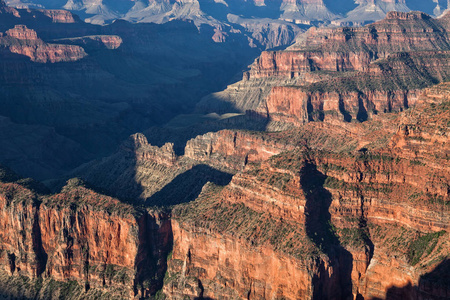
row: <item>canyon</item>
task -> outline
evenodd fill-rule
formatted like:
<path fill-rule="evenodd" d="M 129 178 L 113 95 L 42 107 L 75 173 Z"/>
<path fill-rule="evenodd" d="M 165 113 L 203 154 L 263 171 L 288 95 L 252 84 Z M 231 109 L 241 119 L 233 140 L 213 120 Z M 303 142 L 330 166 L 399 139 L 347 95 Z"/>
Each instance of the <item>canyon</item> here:
<path fill-rule="evenodd" d="M 68 297 L 99 298 L 130 298 L 164 294 L 168 299 L 195 298 L 215 298 L 360 299 L 444 299 L 449 297 L 447 257 L 449 246 L 449 155 L 448 132 L 450 85 L 443 84 L 421 91 L 415 107 L 400 113 L 383 114 L 361 123 L 310 122 L 302 127 L 271 134 L 228 130 L 205 134 L 189 141 L 183 156 L 175 155 L 172 143 L 161 147 L 151 146 L 142 134 L 133 135 L 116 154 L 134 161 L 143 183 L 154 182 L 142 188 L 149 194 L 155 194 L 155 179 L 177 177 L 169 172 L 181 173 L 180 169 L 204 165 L 228 171 L 236 175 L 211 179 L 200 187 L 193 200 L 180 198 L 180 191 L 160 197 L 148 197 L 155 204 L 172 207 L 150 209 L 103 195 L 81 179 L 70 179 L 58 194 L 49 194 L 45 187 L 31 180 L 21 179 L 7 170 L 2 170 L 1 185 L 2 237 L 2 265 L 4 273 L 0 286 L 3 294 L 15 297 L 44 298 L 66 292 Z M 160 188 L 173 188 L 202 171 L 191 173 L 187 170 L 188 175 L 174 185 L 163 183 Z M 117 170 L 109 169 L 112 177 L 123 166 L 103 160 L 104 167 L 117 165 Z M 102 188 L 113 191 L 120 180 Z M 96 184 L 109 181 L 108 177 L 97 178 Z"/>
<path fill-rule="evenodd" d="M 39 144 L 23 139 L 18 143 L 4 138 L 1 143 L 1 162 L 8 161 L 8 166 L 23 175 L 45 180 L 60 176 L 85 162 L 113 153 L 123 140 L 133 133 L 143 131 L 152 126 L 159 126 L 181 113 L 190 112 L 200 97 L 221 89 L 229 79 L 259 53 L 258 49 L 249 47 L 247 39 L 237 36 L 229 42 L 215 43 L 208 32 L 199 32 L 195 25 L 188 22 L 176 21 L 165 24 L 131 24 L 121 20 L 105 27 L 85 23 L 70 12 L 58 10 L 15 9 L 0 2 L 1 19 L 0 26 L 0 79 L 2 98 L 0 102 L 1 115 L 5 118 L 2 127 L 17 134 L 33 132 L 35 139 L 47 141 L 48 151 L 40 152 Z M 27 113 L 23 113 L 23 107 L 28 107 Z M 50 133 L 57 137 L 49 140 Z"/>
<path fill-rule="evenodd" d="M 313 28 L 304 33 L 286 31 L 285 22 L 302 23 L 300 13 L 324 14 L 320 18 L 339 22 L 341 13 L 328 1 L 279 1 L 285 19 L 271 26 L 281 34 L 266 40 L 255 31 L 254 48 L 246 37 L 226 27 L 198 31 L 202 15 L 192 23 L 176 20 L 160 24 L 130 23 L 121 19 L 104 26 L 85 23 L 70 11 L 1 7 L 6 20 L 1 26 L 0 78 L 2 143 L 0 175 L 0 297 L 7 299 L 387 299 L 450 299 L 450 63 L 450 12 L 436 19 L 423 12 L 406 12 L 415 1 L 348 1 L 346 6 L 376 11 L 384 9 L 406 10 L 386 13 L 385 19 L 361 27 Z M 148 7 L 155 8 L 195 8 L 200 2 L 151 1 Z M 242 66 L 267 45 L 287 44 L 296 39 L 287 49 L 263 51 L 243 73 Z M 243 77 L 218 93 L 222 85 L 208 86 L 219 77 L 222 84 L 237 72 Z M 251 0 L 247 4 L 263 14 L 275 2 Z M 71 1 L 72 10 L 99 9 L 93 4 Z M 247 21 L 243 15 L 234 20 L 246 25 L 249 35 L 259 24 Z M 228 10 L 237 9 L 239 3 L 228 1 Z M 126 2 L 121 9 L 126 13 L 132 4 Z"/>

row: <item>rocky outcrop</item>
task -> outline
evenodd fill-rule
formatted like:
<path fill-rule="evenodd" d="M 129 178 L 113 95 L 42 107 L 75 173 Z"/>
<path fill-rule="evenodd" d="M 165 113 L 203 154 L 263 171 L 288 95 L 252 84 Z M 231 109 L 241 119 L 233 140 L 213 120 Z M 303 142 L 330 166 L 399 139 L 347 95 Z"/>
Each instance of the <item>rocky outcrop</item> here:
<path fill-rule="evenodd" d="M 360 70 L 364 70 L 374 58 L 370 53 L 360 52 L 362 53 L 323 53 L 321 50 L 305 52 L 297 51 L 285 51 L 265 52 L 257 59 L 249 72 L 248 79 L 254 78 L 277 77 L 288 79 L 302 76 L 302 74 L 315 71 L 325 71 L 340 72 Z"/>
<path fill-rule="evenodd" d="M 82 46 L 88 50 L 92 50 L 94 51 L 103 48 L 113 50 L 118 48 L 122 45 L 123 41 L 121 37 L 116 35 L 92 35 L 90 36 L 86 36 L 73 38 L 59 39 L 55 41 L 62 42 Z"/>
<path fill-rule="evenodd" d="M 218 132 L 201 135 L 188 141 L 183 155 L 178 156 L 174 151 L 172 142 L 159 147 L 150 145 L 144 135 L 139 133 L 131 136 L 127 141 L 122 144 L 120 151 L 107 158 L 87 164 L 75 172 L 72 176 L 77 176 L 100 187 L 112 192 L 117 196 L 123 198 L 139 198 L 143 201 L 149 201 L 175 179 L 185 177 L 183 184 L 192 184 L 200 189 L 206 183 L 205 178 L 209 178 L 213 181 L 222 181 L 222 178 L 229 178 L 231 173 L 235 173 L 241 170 L 248 164 L 265 160 L 288 149 L 294 149 L 299 140 L 285 142 L 274 135 L 274 136 L 242 131 L 224 130 Z M 182 187 L 173 187 L 174 191 Z"/>
<path fill-rule="evenodd" d="M 292 53 L 310 53 L 292 68 L 292 58 L 275 55 L 260 65 L 270 77 L 253 78 L 249 72 L 243 86 L 259 90 L 254 98 L 247 98 L 253 110 L 249 115 L 265 115 L 275 122 L 299 125 L 283 132 L 256 132 L 229 130 L 203 134 L 188 141 L 183 155 L 176 153 L 172 142 L 159 147 L 151 145 L 143 134 L 133 134 L 114 154 L 83 165 L 74 172 L 120 199 L 102 195 L 80 180 L 71 180 L 57 194 L 51 194 L 35 182 L 0 174 L 0 296 L 42 299 L 62 296 L 68 298 L 159 298 L 163 292 L 168 299 L 222 298 L 327 299 L 436 299 L 449 297 L 448 268 L 450 219 L 449 118 L 449 85 L 440 85 L 423 91 L 419 89 L 448 79 L 448 50 L 443 46 L 446 42 L 444 19 L 436 21 L 423 14 L 391 14 L 378 26 L 379 44 L 373 36 L 361 42 L 367 28 L 324 31 L 304 49 Z M 35 32 L 19 26 L 1 38 L 21 46 L 41 42 Z M 352 55 L 361 47 L 368 56 L 360 60 Z M 398 43 L 407 26 L 407 30 L 404 53 Z M 139 51 L 149 44 L 145 39 L 138 39 Z M 321 1 L 304 1 L 316 7 L 324 5 Z M 434 42 L 441 50 L 426 51 Z M 382 36 L 398 40 L 390 45 Z M 165 210 L 145 208 L 164 205 Z M 120 30 L 132 32 L 119 22 Z M 132 100 L 143 104 L 144 96 Z M 118 41 L 113 38 L 109 42 L 112 48 Z M 90 102 L 79 102 L 84 110 Z M 139 122 L 128 115 L 127 122 Z M 25 66 L 38 65 L 27 61 Z"/>
<path fill-rule="evenodd" d="M 17 25 L 12 29 L 8 29 L 10 30 L 6 31 L 6 35 L 7 35 L 14 38 L 22 40 L 36 40 L 38 39 L 37 34 L 34 30 L 28 29 L 26 26 L 22 25 Z"/>
<path fill-rule="evenodd" d="M 226 20 L 226 14 L 243 15 L 250 18 L 260 19 L 270 17 L 275 21 L 283 20 L 290 23 L 307 25 L 316 24 L 350 25 L 361 26 L 382 19 L 389 11 L 400 11 L 405 12 L 413 10 L 423 10 L 427 13 L 439 16 L 449 7 L 447 0 L 426 1 L 412 0 L 369 0 L 347 1 L 343 3 L 336 3 L 320 0 L 283 0 L 269 1 L 259 0 L 251 1 L 227 0 L 220 3 L 211 3 L 204 7 L 200 1 L 157 0 L 136 4 L 130 0 L 123 3 L 87 0 L 83 2 L 67 1 L 57 4 L 41 0 L 30 3 L 23 0 L 9 0 L 8 3 L 20 7 L 55 7 L 68 9 L 85 16 L 87 21 L 98 23 L 109 23 L 117 19 L 125 19 L 136 22 L 168 22 L 172 18 L 193 20 L 200 23 L 211 23 Z M 217 14 L 221 9 L 225 14 Z"/>
<path fill-rule="evenodd" d="M 326 121 L 338 120 L 349 122 L 353 120 L 364 121 L 372 117 L 376 113 L 398 112 L 416 104 L 418 97 L 419 91 L 372 91 L 364 93 L 355 91 L 353 92 L 312 92 L 306 91 L 300 88 L 290 87 L 274 87 L 271 92 L 267 100 L 266 107 L 260 109 L 262 113 L 266 110 L 267 116 L 273 120 L 292 123 L 299 125 L 303 124 L 309 121 Z"/>
<path fill-rule="evenodd" d="M 174 247 L 172 260 L 169 264 L 170 283 L 165 285 L 164 292 L 172 299 L 180 299 L 181 295 L 217 297 L 228 295 L 244 298 L 248 295 L 265 298 L 276 295 L 292 299 L 337 299 L 349 292 L 345 284 L 350 282 L 350 290 L 354 297 L 361 296 L 365 298 L 389 298 L 389 289 L 393 286 L 419 285 L 419 277 L 429 269 L 417 264 L 417 258 L 436 266 L 431 261 L 441 258 L 447 242 L 450 213 L 432 200 L 425 205 L 423 200 L 413 201 L 416 181 L 397 184 L 392 182 L 384 183 L 382 174 L 390 174 L 379 169 L 385 162 L 362 161 L 352 165 L 358 170 L 356 176 L 348 174 L 341 180 L 336 174 L 350 170 L 351 163 L 339 156 L 339 166 L 329 163 L 323 170 L 323 161 L 312 168 L 291 156 L 285 160 L 294 163 L 294 169 L 279 169 L 281 156 L 268 165 L 262 165 L 257 170 L 251 169 L 234 177 L 231 183 L 217 195 L 204 194 L 191 207 L 179 208 L 174 215 Z M 319 217 L 318 222 L 331 222 L 333 230 L 326 234 L 312 218 Z M 325 208 L 330 217 L 328 221 L 320 218 L 320 201 L 330 201 Z M 425 291 L 419 288 L 409 290 L 409 295 L 417 295 Z M 435 197 L 439 197 L 440 190 L 427 188 Z M 315 257 L 314 244 L 322 255 Z M 317 180 L 325 183 L 315 190 Z M 373 178 L 370 174 L 378 174 L 380 182 Z M 409 173 L 405 170 L 390 172 L 402 174 Z M 372 166 L 378 171 L 360 169 Z M 299 173 L 291 173 L 297 166 L 301 169 Z M 290 286 L 301 281 L 305 286 Z M 444 204 L 449 201 L 446 193 L 443 197 Z M 259 254 L 264 252 L 265 260 L 259 259 Z M 436 293 L 430 293 L 436 297 L 440 296 L 436 285 Z M 407 247 L 402 249 L 396 248 L 398 243 Z M 322 295 L 314 289 L 321 286 Z M 422 245 L 414 251 L 416 243 Z M 297 230 L 303 230 L 302 236 Z M 309 169 L 302 174 L 304 168 Z M 316 263 L 311 265 L 311 259 Z"/>
<path fill-rule="evenodd" d="M 348 27 L 331 29 L 327 28 L 311 28 L 302 42 L 293 45 L 286 51 L 279 51 L 265 52 L 255 61 L 249 73 L 251 78 L 271 77 L 273 76 L 287 78 L 299 77 L 303 73 L 315 71 L 332 71 L 336 72 L 355 71 L 365 71 L 373 61 L 382 58 L 386 58 L 391 54 L 402 52 L 449 50 L 446 41 L 448 37 L 447 31 L 448 23 L 439 19 L 434 19 L 423 13 L 414 12 L 410 13 L 391 12 L 384 20 L 362 27 Z"/>
<path fill-rule="evenodd" d="M 70 12 L 66 10 L 60 10 L 40 9 L 39 12 L 48 17 L 51 18 L 53 23 L 75 23 L 79 22 L 79 17 Z"/>
<path fill-rule="evenodd" d="M 131 136 L 121 147 L 126 151 L 131 152 L 136 156 L 136 161 L 154 161 L 155 163 L 164 165 L 168 166 L 172 166 L 176 163 L 178 158 L 173 149 L 173 143 L 168 143 L 160 148 L 149 144 L 146 137 L 142 133 L 138 133 Z"/>
<path fill-rule="evenodd" d="M 216 165 L 221 168 L 225 167 L 234 170 L 241 170 L 246 164 L 266 160 L 270 157 L 280 153 L 289 149 L 293 149 L 296 145 L 271 139 L 270 135 L 266 136 L 256 133 L 240 131 L 223 130 L 216 133 L 208 133 L 190 140 L 187 142 L 185 150 L 185 157 L 201 162 L 205 162 L 212 165 Z"/>
<path fill-rule="evenodd" d="M 162 292 L 170 299 L 194 298 L 281 298 L 292 299 L 393 298 L 448 297 L 448 286 L 440 280 L 432 280 L 434 272 L 441 272 L 449 247 L 450 201 L 448 156 L 450 152 L 447 136 L 449 87 L 445 84 L 422 91 L 415 107 L 397 114 L 374 115 L 374 119 L 359 123 L 331 122 L 315 122 L 281 133 L 257 133 L 227 130 L 203 135 L 189 141 L 184 156 L 176 156 L 170 144 L 159 148 L 150 145 L 144 135 L 136 134 L 123 144 L 119 153 L 103 161 L 103 170 L 95 176 L 110 180 L 109 174 L 119 174 L 125 160 L 135 177 L 160 188 L 151 195 L 149 204 L 174 205 L 170 215 L 121 203 L 116 199 L 98 194 L 78 180 L 72 180 L 56 195 L 43 195 L 33 191 L 33 185 L 7 176 L 0 176 L 1 250 L 0 265 L 8 276 L 0 277 L 0 288 L 20 276 L 44 281 L 41 291 L 45 291 L 51 277 L 62 282 L 75 281 L 78 288 L 71 291 L 87 297 L 98 290 L 110 297 L 149 297 Z M 218 181 L 214 169 L 204 166 L 214 163 L 237 172 L 230 181 Z M 185 192 L 190 190 L 194 197 L 188 197 Z M 173 242 L 172 253 L 166 257 Z"/>
<path fill-rule="evenodd" d="M 0 43 L 3 47 L 7 47 L 11 53 L 23 55 L 29 57 L 32 61 L 42 63 L 51 62 L 51 63 L 72 61 L 76 61 L 82 59 L 87 55 L 82 47 L 71 45 L 66 45 L 48 44 L 39 39 L 36 32 L 34 30 L 30 29 L 23 25 L 17 25 L 12 29 L 6 30 L 6 36 L 2 37 Z"/>
<path fill-rule="evenodd" d="M 173 221 L 174 242 L 176 246 L 173 251 L 172 258 L 170 262 L 170 278 L 164 287 L 164 292 L 171 299 L 182 299 L 187 296 L 191 298 L 199 297 L 220 298 L 236 298 L 241 299 L 250 297 L 265 299 L 285 297 L 287 299 L 309 299 L 313 294 L 312 288 L 313 280 L 311 274 L 323 269 L 324 273 L 333 273 L 333 267 L 325 264 L 321 265 L 312 261 L 300 262 L 291 257 L 281 256 L 269 247 L 255 247 L 238 239 L 212 233 L 202 232 L 200 228 L 183 228 L 177 221 Z M 330 282 L 329 286 L 325 287 L 330 293 L 336 282 Z M 286 278 L 295 278 L 295 280 L 286 280 Z M 272 257 L 268 261 L 267 257 Z"/>

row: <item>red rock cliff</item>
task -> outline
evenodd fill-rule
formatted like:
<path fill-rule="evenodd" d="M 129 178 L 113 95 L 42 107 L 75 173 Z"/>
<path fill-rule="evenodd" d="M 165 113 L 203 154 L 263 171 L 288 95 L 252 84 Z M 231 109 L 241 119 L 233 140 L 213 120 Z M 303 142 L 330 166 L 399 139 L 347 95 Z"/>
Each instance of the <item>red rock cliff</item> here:
<path fill-rule="evenodd" d="M 130 298 L 137 294 L 145 296 L 148 292 L 154 293 L 164 273 L 164 266 L 162 258 L 170 242 L 170 226 L 164 214 L 143 212 L 139 212 L 130 206 L 122 204 L 116 199 L 100 195 L 82 186 L 73 186 L 73 181 L 59 194 L 44 198 L 15 183 L 2 183 L 0 199 L 2 249 L 0 258 L 2 268 L 12 276 L 42 277 L 60 281 L 76 281 L 86 293 L 90 290 L 106 290 L 111 295 Z"/>

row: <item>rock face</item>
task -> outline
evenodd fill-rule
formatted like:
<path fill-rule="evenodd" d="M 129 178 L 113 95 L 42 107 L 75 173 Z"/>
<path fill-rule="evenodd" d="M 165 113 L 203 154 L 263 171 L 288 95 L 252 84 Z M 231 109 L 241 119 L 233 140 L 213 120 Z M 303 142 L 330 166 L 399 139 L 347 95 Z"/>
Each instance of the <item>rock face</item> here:
<path fill-rule="evenodd" d="M 134 134 L 121 146 L 121 150 L 109 157 L 88 164 L 77 170 L 73 175 L 84 179 L 123 198 L 138 198 L 142 201 L 152 202 L 169 183 L 178 178 L 184 178 L 178 187 L 173 186 L 173 190 L 180 190 L 186 184 L 193 190 L 200 191 L 203 185 L 209 180 L 213 182 L 228 182 L 231 175 L 241 170 L 248 164 L 262 161 L 289 149 L 294 149 L 298 140 L 288 143 L 281 141 L 275 136 L 232 130 L 224 130 L 199 136 L 188 141 L 185 147 L 184 155 L 175 155 L 172 142 L 159 147 L 150 145 L 143 134 Z M 171 201 L 166 198 L 167 204 Z"/>
<path fill-rule="evenodd" d="M 110 155 L 131 134 L 143 131 L 150 127 L 167 122 L 183 110 L 190 111 L 200 97 L 223 86 L 221 80 L 227 81 L 260 51 L 247 45 L 248 39 L 241 45 L 242 38 L 218 44 L 212 42 L 208 30 L 200 32 L 191 22 L 176 21 L 161 25 L 153 24 L 131 24 L 125 21 L 118 21 L 108 26 L 100 26 L 84 23 L 74 17 L 75 23 L 61 23 L 52 19 L 61 16 L 62 12 L 30 9 L 16 9 L 1 4 L 0 10 L 2 17 L 0 24 L 0 84 L 3 97 L 0 102 L 1 115 L 20 127 L 28 127 L 28 133 L 36 126 L 42 126 L 57 133 L 61 138 L 38 144 L 38 149 L 51 145 L 49 151 L 30 155 L 30 148 L 19 146 L 27 141 L 15 142 L 5 138 L 1 144 L 1 162 L 7 162 L 15 171 L 41 180 L 53 178 L 93 159 Z M 209 76 L 212 69 L 221 70 L 214 76 Z M 73 165 L 67 163 L 73 154 Z M 78 149 L 67 153 L 66 148 Z M 188 48 L 182 47 L 188 43 L 193 46 Z M 69 18 L 71 14 L 67 13 L 63 18 Z M 192 81 L 200 84 L 187 84 Z M 42 159 L 36 164 L 35 159 Z M 230 59 L 230 52 L 234 58 Z"/>
<path fill-rule="evenodd" d="M 201 162 L 219 168 L 233 169 L 236 173 L 228 184 L 207 183 L 194 202 L 178 204 L 172 211 L 173 252 L 168 262 L 168 270 L 162 291 L 169 299 L 196 298 L 242 298 L 331 299 L 353 298 L 376 299 L 414 299 L 427 296 L 432 299 L 448 296 L 448 282 L 430 280 L 445 264 L 444 257 L 448 256 L 450 213 L 447 206 L 450 200 L 448 159 L 450 152 L 448 141 L 448 102 L 450 98 L 448 83 L 417 92 L 415 106 L 403 112 L 375 115 L 369 120 L 359 123 L 337 121 L 308 123 L 296 129 L 279 133 L 253 133 L 227 130 L 200 136 L 187 142 L 184 156 L 176 156 L 170 144 L 160 148 L 149 145 L 145 137 L 139 134 L 132 136 L 123 148 L 139 161 L 166 168 L 180 167 Z M 163 189 L 156 194 L 174 196 Z"/>
<path fill-rule="evenodd" d="M 64 42 L 72 44 L 78 45 L 85 48 L 89 48 L 89 50 L 94 49 L 104 48 L 112 50 L 119 48 L 122 45 L 123 41 L 121 37 L 116 35 L 93 35 L 87 36 L 72 38 L 60 39 L 56 40 L 59 42 Z"/>
<path fill-rule="evenodd" d="M 278 154 L 289 149 L 293 149 L 295 145 L 291 144 L 282 143 L 272 140 L 270 136 L 265 137 L 260 135 L 239 131 L 224 130 L 216 133 L 208 133 L 190 140 L 187 144 L 185 150 L 185 157 L 201 162 L 206 162 L 213 165 L 215 164 L 222 167 L 226 167 L 235 170 L 239 170 L 244 166 L 249 163 L 267 160 L 271 156 Z"/>
<path fill-rule="evenodd" d="M 229 0 L 218 3 L 213 3 L 193 0 L 189 1 L 163 0 L 136 3 L 132 1 L 80 1 L 74 0 L 57 3 L 46 0 L 31 1 L 21 0 L 7 0 L 8 4 L 20 7 L 33 7 L 62 8 L 74 11 L 84 16 L 89 22 L 107 23 L 120 18 L 138 22 L 167 22 L 174 18 L 192 19 L 196 22 L 206 23 L 210 22 L 225 21 L 227 14 L 242 15 L 248 17 L 265 18 L 269 17 L 276 20 L 281 20 L 296 24 L 308 25 L 312 23 L 317 24 L 332 24 L 362 25 L 382 19 L 390 11 L 397 11 L 406 12 L 412 10 L 422 10 L 430 14 L 441 15 L 448 7 L 448 2 L 444 0 L 426 0 L 422 1 L 416 0 L 369 0 L 347 1 L 337 3 L 320 0 L 297 0 L 251 1 Z"/>
<path fill-rule="evenodd" d="M 121 204 L 116 200 L 96 193 L 82 186 L 76 186 L 74 179 L 64 188 L 62 193 L 48 197 L 43 197 L 16 183 L 2 183 L 0 201 L 1 217 L 1 261 L 3 270 L 13 277 L 22 276 L 47 278 L 62 281 L 74 281 L 82 288 L 74 292 L 90 295 L 96 290 L 108 291 L 110 296 L 129 298 L 137 294 L 154 293 L 152 289 L 158 286 L 164 274 L 164 264 L 162 259 L 167 252 L 170 241 L 170 223 L 165 215 L 155 212 L 137 211 L 130 206 Z M 24 291 L 17 290 L 15 296 L 19 297 Z"/>
<path fill-rule="evenodd" d="M 37 34 L 34 30 L 29 30 L 26 26 L 22 25 L 17 25 L 12 29 L 6 31 L 6 35 L 7 35 L 14 38 L 22 40 L 36 40 L 38 39 Z"/>
<path fill-rule="evenodd" d="M 398 52 L 428 51 L 435 50 L 449 50 L 445 40 L 449 38 L 447 32 L 449 25 L 445 19 L 433 19 L 424 13 L 416 12 L 407 13 L 395 12 L 389 12 L 384 20 L 363 27 L 343 28 L 332 29 L 328 28 L 311 28 L 304 41 L 293 45 L 289 51 L 264 52 L 254 63 L 250 72 L 250 78 L 270 77 L 274 76 L 287 78 L 298 77 L 303 73 L 321 70 L 338 72 L 353 71 L 365 71 L 374 60 L 386 58 Z"/>
<path fill-rule="evenodd" d="M 193 298 L 197 297 L 224 298 L 235 298 L 254 297 L 267 299 L 281 297 L 288 299 L 308 299 L 312 294 L 311 288 L 313 279 L 307 273 L 322 268 L 331 273 L 333 269 L 325 265 L 315 265 L 314 262 L 300 263 L 293 258 L 280 256 L 269 247 L 256 248 L 235 239 L 213 234 L 206 234 L 202 232 L 197 232 L 198 228 L 183 229 L 175 220 L 173 223 L 174 241 L 177 245 L 173 252 L 170 272 L 177 274 L 164 286 L 164 291 L 170 298 L 180 299 L 186 296 Z M 332 281 L 328 289 L 335 288 Z M 295 280 L 286 281 L 286 278 L 295 278 Z M 207 260 L 207 265 L 201 262 Z M 267 257 L 272 257 L 268 261 Z"/>
<path fill-rule="evenodd" d="M 228 130 L 202 135 L 188 142 L 183 156 L 175 155 L 172 143 L 161 147 L 150 146 L 144 134 L 136 134 L 123 144 L 119 153 L 85 168 L 92 170 L 104 168 L 109 172 L 99 171 L 105 184 L 128 162 L 135 172 L 135 178 L 145 178 L 140 182 L 161 187 L 150 196 L 152 203 L 174 205 L 170 214 L 135 207 L 97 193 L 78 180 L 70 180 L 60 193 L 53 195 L 40 194 L 35 183 L 1 173 L 0 198 L 1 267 L 5 274 L 0 277 L 0 289 L 5 295 L 43 299 L 65 290 L 64 282 L 75 282 L 69 294 L 93 299 L 101 294 L 110 298 L 150 297 L 164 293 L 168 299 L 222 298 L 352 299 L 411 299 L 448 297 L 448 270 L 445 259 L 449 254 L 450 194 L 448 126 L 450 90 L 448 83 L 421 91 L 416 106 L 403 112 L 375 115 L 373 119 L 358 123 L 338 122 L 311 122 L 297 128 L 278 133 L 260 133 Z M 199 168 L 202 164 L 232 170 L 236 173 L 231 180 L 221 181 L 211 176 L 213 168 Z M 201 189 L 191 198 L 186 197 L 186 191 L 196 190 L 197 186 L 186 184 L 197 180 Z M 26 290 L 18 290 L 16 281 L 31 277 Z M 57 280 L 63 285 L 51 288 L 50 280 Z M 36 289 L 35 282 L 43 282 Z"/>
<path fill-rule="evenodd" d="M 79 22 L 79 18 L 75 15 L 68 11 L 64 10 L 59 10 L 44 9 L 40 10 L 37 10 L 41 12 L 46 16 L 50 17 L 54 23 L 74 23 Z"/>

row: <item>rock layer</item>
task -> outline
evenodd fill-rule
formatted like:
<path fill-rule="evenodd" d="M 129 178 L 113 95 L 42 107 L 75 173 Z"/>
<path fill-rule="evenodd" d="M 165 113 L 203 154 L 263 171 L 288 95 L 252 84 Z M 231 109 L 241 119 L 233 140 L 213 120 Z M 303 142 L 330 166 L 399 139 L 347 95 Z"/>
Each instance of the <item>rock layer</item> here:
<path fill-rule="evenodd" d="M 1 231 L 1 260 L 3 270 L 13 277 L 21 276 L 50 278 L 60 281 L 76 281 L 87 293 L 90 289 L 107 291 L 114 297 L 132 298 L 137 294 L 145 295 L 153 292 L 160 285 L 165 269 L 163 259 L 169 249 L 170 241 L 170 224 L 164 214 L 154 212 L 138 211 L 130 206 L 121 204 L 115 199 L 98 194 L 82 186 L 77 186 L 73 179 L 60 194 L 47 197 L 43 197 L 16 183 L 2 183 L 0 196 L 2 216 Z"/>

